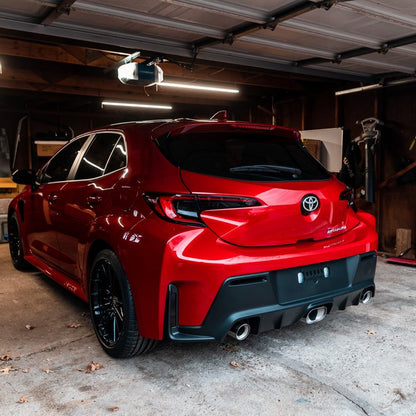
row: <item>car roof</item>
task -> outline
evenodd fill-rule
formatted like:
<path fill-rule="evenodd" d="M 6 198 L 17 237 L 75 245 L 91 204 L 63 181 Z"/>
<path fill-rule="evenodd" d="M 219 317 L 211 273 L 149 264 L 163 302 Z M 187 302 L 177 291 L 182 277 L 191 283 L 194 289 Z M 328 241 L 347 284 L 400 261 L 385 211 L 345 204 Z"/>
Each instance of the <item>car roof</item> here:
<path fill-rule="evenodd" d="M 263 133 L 267 133 L 284 136 L 296 140 L 300 140 L 300 133 L 294 129 L 285 127 L 266 124 L 254 123 L 243 121 L 227 121 L 212 119 L 209 120 L 203 119 L 177 118 L 179 119 L 166 119 L 137 121 L 133 121 L 111 124 L 82 134 L 90 134 L 110 130 L 119 130 L 128 134 L 132 134 L 140 132 L 149 135 L 152 139 L 156 139 L 161 136 L 170 133 L 174 136 L 179 134 L 209 132 L 244 130 L 262 131 Z"/>

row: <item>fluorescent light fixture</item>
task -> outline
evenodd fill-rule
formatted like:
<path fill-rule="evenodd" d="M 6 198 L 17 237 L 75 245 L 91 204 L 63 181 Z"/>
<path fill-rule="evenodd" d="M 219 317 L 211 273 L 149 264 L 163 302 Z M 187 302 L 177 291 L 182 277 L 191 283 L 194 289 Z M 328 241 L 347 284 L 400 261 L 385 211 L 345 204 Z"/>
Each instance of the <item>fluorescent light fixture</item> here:
<path fill-rule="evenodd" d="M 338 91 L 335 92 L 335 96 L 345 95 L 348 94 L 360 92 L 370 90 L 381 88 L 384 86 L 381 84 L 372 84 L 366 86 L 354 88 L 346 90 Z"/>
<path fill-rule="evenodd" d="M 381 82 L 377 84 L 373 84 L 361 87 L 340 91 L 335 92 L 336 97 L 337 96 L 342 95 L 370 90 L 381 88 L 397 86 L 403 85 L 409 83 L 416 82 L 416 74 L 412 75 L 414 76 L 408 76 L 404 78 L 398 79 L 394 79 L 390 81 L 385 82 Z"/>
<path fill-rule="evenodd" d="M 172 110 L 172 106 L 168 105 L 157 105 L 142 103 L 121 102 L 106 101 L 102 101 L 102 106 L 106 105 L 109 106 L 118 106 L 122 107 L 139 108 L 153 109 L 168 110 Z"/>
<path fill-rule="evenodd" d="M 204 91 L 208 91 L 226 93 L 230 93 L 235 94 L 239 93 L 239 90 L 237 89 L 218 87 L 209 86 L 193 84 L 174 83 L 172 82 L 162 82 L 157 84 L 158 85 L 162 87 L 169 87 L 178 88 L 191 89 Z"/>

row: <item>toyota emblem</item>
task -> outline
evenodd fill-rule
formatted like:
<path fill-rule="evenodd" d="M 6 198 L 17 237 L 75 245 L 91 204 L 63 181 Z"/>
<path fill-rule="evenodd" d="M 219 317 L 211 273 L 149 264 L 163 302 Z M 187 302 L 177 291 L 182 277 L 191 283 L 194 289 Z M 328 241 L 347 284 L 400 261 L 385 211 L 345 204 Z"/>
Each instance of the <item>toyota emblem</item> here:
<path fill-rule="evenodd" d="M 310 194 L 303 197 L 301 204 L 302 211 L 303 215 L 307 215 L 315 211 L 319 208 L 320 203 L 318 197 L 312 194 Z"/>

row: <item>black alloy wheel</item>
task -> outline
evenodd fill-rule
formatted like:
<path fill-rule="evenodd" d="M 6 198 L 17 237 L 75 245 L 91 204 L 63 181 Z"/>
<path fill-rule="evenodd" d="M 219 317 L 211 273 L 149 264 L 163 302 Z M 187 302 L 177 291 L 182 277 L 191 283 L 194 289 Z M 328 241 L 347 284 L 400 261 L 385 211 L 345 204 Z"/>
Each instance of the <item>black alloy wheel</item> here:
<path fill-rule="evenodd" d="M 21 239 L 20 230 L 16 214 L 14 213 L 8 218 L 8 233 L 9 249 L 11 257 L 14 267 L 18 270 L 22 271 L 30 269 L 32 266 L 24 259 L 24 255 L 23 246 Z"/>
<path fill-rule="evenodd" d="M 105 351 L 110 355 L 118 358 L 129 357 L 149 351 L 155 345 L 156 341 L 142 337 L 139 333 L 131 289 L 120 262 L 114 252 L 106 249 L 100 252 L 96 257 L 91 268 L 89 297 L 91 318 L 97 337 Z"/>

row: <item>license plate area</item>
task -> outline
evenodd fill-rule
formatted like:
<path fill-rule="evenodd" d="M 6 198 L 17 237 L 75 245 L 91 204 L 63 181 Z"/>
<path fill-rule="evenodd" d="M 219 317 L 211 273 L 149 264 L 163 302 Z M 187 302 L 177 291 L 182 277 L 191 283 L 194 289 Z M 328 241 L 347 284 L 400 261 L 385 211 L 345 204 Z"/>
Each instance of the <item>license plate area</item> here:
<path fill-rule="evenodd" d="M 334 261 L 304 266 L 288 269 L 273 272 L 275 275 L 273 279 L 276 285 L 276 291 L 279 304 L 283 304 L 327 294 L 327 293 L 348 287 L 350 283 L 349 274 L 345 258 Z"/>

